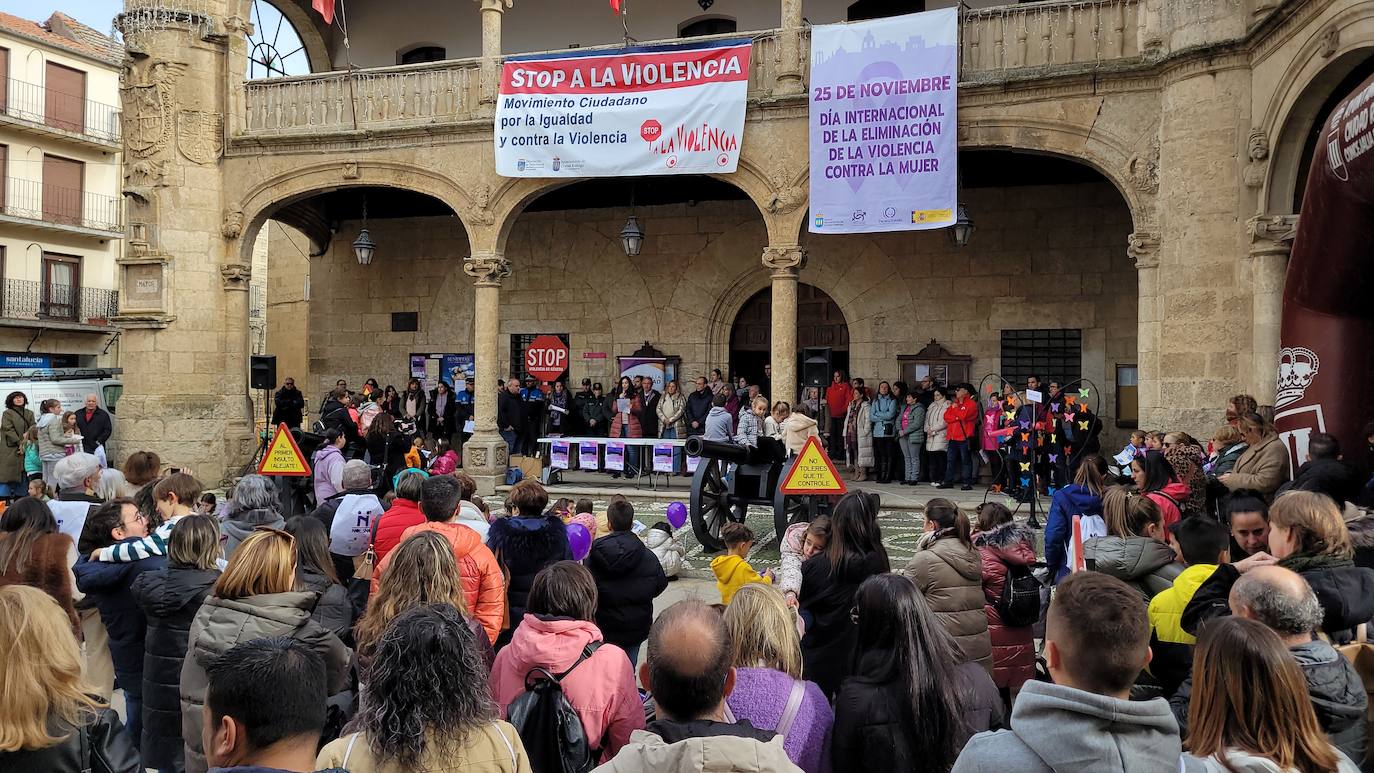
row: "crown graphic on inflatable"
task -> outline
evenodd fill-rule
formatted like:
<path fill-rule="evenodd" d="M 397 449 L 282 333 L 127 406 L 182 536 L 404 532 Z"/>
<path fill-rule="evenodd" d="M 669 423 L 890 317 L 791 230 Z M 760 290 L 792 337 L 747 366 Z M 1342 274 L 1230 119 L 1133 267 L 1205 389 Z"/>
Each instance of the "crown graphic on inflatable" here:
<path fill-rule="evenodd" d="M 1313 351 L 1304 347 L 1287 347 L 1280 350 L 1277 372 L 1277 387 L 1275 407 L 1280 408 L 1300 400 L 1308 387 L 1313 381 L 1319 370 L 1319 358 Z"/>

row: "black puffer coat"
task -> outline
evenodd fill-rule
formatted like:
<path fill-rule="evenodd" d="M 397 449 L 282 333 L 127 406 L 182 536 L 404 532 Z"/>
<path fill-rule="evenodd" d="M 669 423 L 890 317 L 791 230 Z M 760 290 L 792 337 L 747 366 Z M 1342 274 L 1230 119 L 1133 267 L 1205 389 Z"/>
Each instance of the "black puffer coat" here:
<path fill-rule="evenodd" d="M 854 653 L 857 642 L 857 628 L 850 615 L 858 588 L 869 577 L 890 571 L 890 563 L 887 556 L 876 552 L 865 554 L 840 571 L 834 571 L 827 552 L 821 552 L 802 563 L 802 583 L 799 599 L 801 611 L 813 618 L 802 640 L 803 670 L 808 680 L 816 683 L 828 697 L 835 695 L 844 679 L 852 672 Z"/>
<path fill-rule="evenodd" d="M 512 633 L 524 617 L 528 595 L 535 577 L 540 570 L 560 560 L 571 560 L 572 556 L 565 527 L 560 518 L 553 516 L 499 518 L 492 524 L 488 534 L 487 545 L 497 556 L 500 562 L 510 573 L 507 591 L 510 624 Z"/>
<path fill-rule="evenodd" d="M 354 611 L 352 603 L 344 586 L 321 573 L 308 568 L 297 566 L 297 582 L 299 589 L 313 592 L 319 594 L 319 600 L 310 617 L 323 628 L 334 633 L 347 645 L 352 646 L 353 638 Z"/>
<path fill-rule="evenodd" d="M 623 530 L 599 539 L 592 545 L 587 564 L 596 582 L 599 595 L 596 622 L 606 641 L 629 650 L 647 639 L 653 616 L 653 600 L 667 588 L 667 580 L 660 563 L 652 551 L 632 532 Z"/>
<path fill-rule="evenodd" d="M 144 717 L 141 750 L 146 766 L 157 769 L 183 769 L 183 741 L 181 731 L 180 679 L 183 661 L 187 650 L 191 623 L 218 576 L 218 572 L 185 567 L 172 567 L 140 575 L 130 589 L 147 620 L 143 674 L 143 703 Z"/>

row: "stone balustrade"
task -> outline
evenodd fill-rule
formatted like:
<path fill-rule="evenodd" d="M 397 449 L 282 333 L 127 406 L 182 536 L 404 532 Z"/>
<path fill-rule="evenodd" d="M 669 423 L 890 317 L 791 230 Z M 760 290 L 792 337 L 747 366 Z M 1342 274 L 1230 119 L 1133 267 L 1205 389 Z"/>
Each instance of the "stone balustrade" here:
<path fill-rule="evenodd" d="M 262 138 L 278 135 L 330 133 L 356 130 L 401 129 L 450 124 L 491 116 L 481 106 L 481 59 L 463 59 L 416 65 L 361 69 L 246 82 L 242 136 Z M 1076 0 L 1069 2 L 1016 5 L 965 11 L 961 26 L 961 83 L 972 85 L 1133 64 L 1141 59 L 1140 0 Z M 749 93 L 750 101 L 771 98 L 778 73 L 785 68 L 779 30 L 754 34 Z M 800 30 L 798 52 L 804 84 L 809 80 L 810 28 Z"/>

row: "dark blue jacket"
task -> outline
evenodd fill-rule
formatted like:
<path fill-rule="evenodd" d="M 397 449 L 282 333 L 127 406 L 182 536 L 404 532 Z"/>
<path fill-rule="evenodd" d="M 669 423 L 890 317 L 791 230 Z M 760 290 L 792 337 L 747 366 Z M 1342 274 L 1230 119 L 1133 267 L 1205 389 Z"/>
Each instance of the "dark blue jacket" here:
<path fill-rule="evenodd" d="M 1056 492 L 1052 499 L 1044 533 L 1045 559 L 1050 575 L 1056 583 L 1070 572 L 1067 563 L 1067 548 L 1071 537 L 1073 516 L 1083 514 L 1102 515 L 1102 498 L 1078 484 L 1071 484 Z"/>
<path fill-rule="evenodd" d="M 156 556 L 128 563 L 90 561 L 88 556 L 81 556 L 73 569 L 78 589 L 95 603 L 108 634 L 110 654 L 116 673 L 141 678 L 147 625 L 143 611 L 130 591 L 131 585 L 142 573 L 166 568 L 166 557 Z M 123 542 L 139 541 L 132 538 Z"/>

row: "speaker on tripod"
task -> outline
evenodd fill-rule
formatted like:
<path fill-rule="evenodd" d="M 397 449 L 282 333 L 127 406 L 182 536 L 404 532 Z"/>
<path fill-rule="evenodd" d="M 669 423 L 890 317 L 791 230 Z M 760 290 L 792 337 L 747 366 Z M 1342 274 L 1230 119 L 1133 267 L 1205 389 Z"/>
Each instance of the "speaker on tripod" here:
<path fill-rule="evenodd" d="M 276 355 L 251 355 L 250 360 L 250 388 L 254 389 L 271 390 L 275 389 L 277 384 L 276 367 Z"/>
<path fill-rule="evenodd" d="M 803 353 L 803 386 L 823 388 L 828 385 L 830 378 L 832 349 L 828 347 L 805 347 Z"/>

